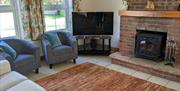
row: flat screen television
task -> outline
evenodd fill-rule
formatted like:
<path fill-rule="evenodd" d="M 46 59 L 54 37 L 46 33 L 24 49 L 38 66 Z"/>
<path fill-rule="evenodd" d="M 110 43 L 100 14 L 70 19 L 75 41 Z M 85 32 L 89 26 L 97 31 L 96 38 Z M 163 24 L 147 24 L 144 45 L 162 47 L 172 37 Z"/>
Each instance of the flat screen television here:
<path fill-rule="evenodd" d="M 112 12 L 74 12 L 72 13 L 73 29 L 73 35 L 113 35 L 113 19 L 114 13 Z"/>

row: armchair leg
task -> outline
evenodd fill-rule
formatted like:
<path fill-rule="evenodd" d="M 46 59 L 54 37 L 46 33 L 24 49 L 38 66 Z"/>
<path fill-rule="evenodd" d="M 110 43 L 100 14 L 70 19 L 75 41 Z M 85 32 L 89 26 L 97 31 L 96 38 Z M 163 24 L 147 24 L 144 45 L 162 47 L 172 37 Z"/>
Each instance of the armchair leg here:
<path fill-rule="evenodd" d="M 49 67 L 51 70 L 53 66 L 53 64 L 50 64 Z"/>
<path fill-rule="evenodd" d="M 39 71 L 39 68 L 37 68 L 36 70 L 35 68 L 35 73 L 37 73 L 38 75 Z"/>
<path fill-rule="evenodd" d="M 73 63 L 76 64 L 76 59 L 73 59 Z"/>

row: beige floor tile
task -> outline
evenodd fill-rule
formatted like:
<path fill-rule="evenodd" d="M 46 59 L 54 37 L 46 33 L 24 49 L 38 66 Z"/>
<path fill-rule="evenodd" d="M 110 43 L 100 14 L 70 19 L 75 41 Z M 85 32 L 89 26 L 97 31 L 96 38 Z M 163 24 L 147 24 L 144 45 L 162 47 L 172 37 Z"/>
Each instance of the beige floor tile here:
<path fill-rule="evenodd" d="M 39 68 L 39 72 L 43 74 L 55 74 L 56 72 L 56 71 L 51 69 L 47 66 L 43 66 Z"/>
<path fill-rule="evenodd" d="M 84 56 L 80 56 L 75 60 L 86 60 L 92 58 L 90 57 Z"/>
<path fill-rule="evenodd" d="M 56 73 L 64 70 L 72 67 L 76 65 L 77 64 L 71 63 L 73 62 L 69 62 L 67 63 L 59 63 L 61 64 L 54 65 L 53 70 L 57 72 Z"/>
<path fill-rule="evenodd" d="M 126 74 L 131 75 L 135 73 L 136 71 L 132 69 L 127 68 L 119 65 L 112 64 L 106 67 L 108 67 L 109 68 L 116 71 Z"/>
<path fill-rule="evenodd" d="M 79 64 L 85 63 L 88 62 L 92 63 L 96 63 L 98 61 L 94 58 L 90 58 L 92 59 L 81 60 L 77 60 L 76 63 Z"/>
<path fill-rule="evenodd" d="M 95 58 L 100 61 L 111 61 L 111 58 L 108 56 L 102 56 L 98 58 Z"/>
<path fill-rule="evenodd" d="M 121 69 L 121 66 L 120 65 L 112 64 L 108 66 L 107 67 L 107 68 L 115 70 Z"/>
<path fill-rule="evenodd" d="M 175 82 L 173 81 L 169 81 L 167 85 L 165 86 L 167 87 L 175 90 L 180 91 L 180 83 Z"/>
<path fill-rule="evenodd" d="M 96 59 L 98 63 L 99 62 L 107 62 L 111 63 L 111 60 L 109 59 Z"/>
<path fill-rule="evenodd" d="M 41 73 L 35 74 L 37 73 L 31 73 L 27 75 L 26 76 L 26 77 L 33 81 L 35 81 L 50 75 L 51 74 L 45 74 Z"/>
<path fill-rule="evenodd" d="M 77 64 L 81 64 L 87 62 L 96 63 L 97 61 L 96 62 L 96 57 L 94 56 L 89 57 L 85 56 L 79 56 L 77 60 L 76 61 Z"/>
<path fill-rule="evenodd" d="M 121 72 L 126 74 L 131 75 L 135 73 L 136 71 L 132 69 L 126 68 L 124 68 L 120 70 Z"/>
<path fill-rule="evenodd" d="M 137 71 L 133 74 L 131 75 L 134 77 L 135 77 L 145 80 L 147 80 L 152 76 L 149 74 L 138 71 Z"/>
<path fill-rule="evenodd" d="M 152 76 L 147 80 L 149 81 L 157 84 L 162 86 L 166 86 L 168 84 L 169 80 L 162 78 L 154 76 Z"/>
<path fill-rule="evenodd" d="M 102 66 L 106 66 L 105 67 L 112 64 L 110 63 L 112 62 L 103 61 L 99 61 L 95 64 Z"/>
<path fill-rule="evenodd" d="M 44 77 L 49 76 L 51 75 L 62 71 L 75 65 L 76 64 L 74 64 L 71 62 L 66 62 L 53 65 L 53 67 L 51 70 L 48 65 L 42 62 L 41 64 L 43 65 L 39 68 L 39 73 L 37 74 L 32 72 L 32 73 L 26 75 L 28 78 L 34 81 L 38 80 Z"/>
<path fill-rule="evenodd" d="M 96 64 L 103 66 L 107 66 L 111 65 L 111 58 L 110 60 L 109 56 L 102 56 L 98 58 L 96 58 L 96 62 L 98 62 Z"/>

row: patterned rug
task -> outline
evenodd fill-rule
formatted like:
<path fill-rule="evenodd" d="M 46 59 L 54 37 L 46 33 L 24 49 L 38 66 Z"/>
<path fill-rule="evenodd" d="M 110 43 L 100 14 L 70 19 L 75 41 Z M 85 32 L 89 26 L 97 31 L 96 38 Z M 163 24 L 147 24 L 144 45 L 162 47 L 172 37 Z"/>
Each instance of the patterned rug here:
<path fill-rule="evenodd" d="M 175 91 L 167 88 L 150 82 L 133 77 L 128 75 L 111 70 L 107 68 L 103 67 L 90 63 L 85 63 L 73 67 L 71 68 L 58 73 L 44 78 L 37 81 L 36 82 L 49 91 Z"/>

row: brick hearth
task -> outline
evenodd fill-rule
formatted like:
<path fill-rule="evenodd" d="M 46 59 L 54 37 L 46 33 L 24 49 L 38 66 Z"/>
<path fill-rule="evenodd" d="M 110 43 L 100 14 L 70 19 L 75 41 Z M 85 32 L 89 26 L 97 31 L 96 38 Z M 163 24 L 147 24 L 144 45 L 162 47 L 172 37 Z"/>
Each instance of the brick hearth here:
<path fill-rule="evenodd" d="M 176 67 L 172 67 L 164 65 L 164 62 L 157 62 L 149 60 L 138 58 L 136 58 L 132 56 L 123 56 L 119 54 L 121 53 L 117 52 L 110 55 L 111 59 L 112 57 L 112 62 L 113 64 L 117 64 L 131 68 L 135 70 L 141 71 L 149 74 L 157 76 L 171 80 L 175 81 L 180 82 L 180 63 L 176 63 L 175 66 Z"/>

